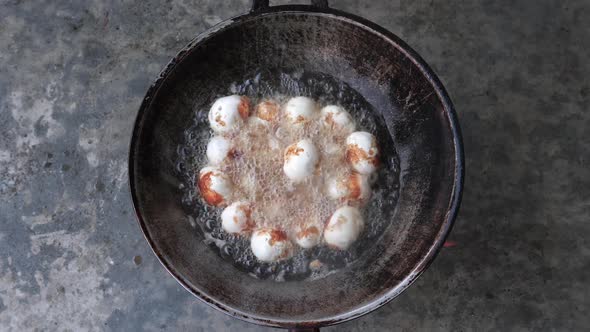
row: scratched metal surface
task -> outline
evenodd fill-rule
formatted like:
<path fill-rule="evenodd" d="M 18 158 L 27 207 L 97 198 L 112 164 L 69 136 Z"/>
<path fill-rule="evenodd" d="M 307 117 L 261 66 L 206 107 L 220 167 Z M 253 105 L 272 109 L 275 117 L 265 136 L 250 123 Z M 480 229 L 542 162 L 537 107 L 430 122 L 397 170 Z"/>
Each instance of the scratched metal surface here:
<path fill-rule="evenodd" d="M 127 186 L 127 148 L 134 117 L 147 87 L 172 56 L 198 33 L 222 20 L 246 11 L 250 1 L 179 0 L 130 2 L 93 0 L 82 2 L 59 1 L 45 2 L 2 0 L 0 4 L 0 220 L 0 330 L 97 331 L 264 330 L 216 312 L 189 295 L 160 266 L 142 236 L 133 215 Z M 373 20 L 402 37 L 432 65 L 452 96 L 463 128 L 468 171 L 461 214 L 451 236 L 454 246 L 446 247 L 426 273 L 411 288 L 387 306 L 363 318 L 325 330 L 342 331 L 393 330 L 581 330 L 590 326 L 590 287 L 590 253 L 588 216 L 590 212 L 590 136 L 585 133 L 590 124 L 590 64 L 588 60 L 590 45 L 589 3 L 575 0 L 563 4 L 551 1 L 341 1 L 333 6 Z"/>

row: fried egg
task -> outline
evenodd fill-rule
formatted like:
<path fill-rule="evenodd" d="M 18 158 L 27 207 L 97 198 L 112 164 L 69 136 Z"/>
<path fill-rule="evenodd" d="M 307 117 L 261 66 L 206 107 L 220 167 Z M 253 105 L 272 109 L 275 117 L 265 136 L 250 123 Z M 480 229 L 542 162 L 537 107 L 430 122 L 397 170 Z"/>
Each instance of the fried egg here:
<path fill-rule="evenodd" d="M 337 249 L 344 250 L 348 249 L 352 243 L 354 243 L 362 231 L 364 226 L 364 222 L 359 210 L 355 207 L 349 206 L 344 206 L 339 208 L 332 214 L 324 231 L 324 239 L 329 246 Z"/>
<path fill-rule="evenodd" d="M 226 232 L 231 233 L 242 233 L 250 231 L 254 227 L 254 223 L 251 216 L 251 209 L 250 205 L 245 202 L 234 202 L 224 209 L 221 215 L 222 227 Z"/>
<path fill-rule="evenodd" d="M 296 127 L 299 127 L 310 121 L 315 117 L 317 112 L 316 108 L 316 104 L 314 100 L 310 98 L 306 97 L 295 97 L 290 99 L 287 103 L 285 107 L 285 111 L 287 120 L 290 124 Z"/>
<path fill-rule="evenodd" d="M 319 161 L 319 152 L 310 139 L 304 139 L 287 147 L 284 152 L 284 160 L 283 171 L 288 178 L 294 182 L 301 182 L 313 174 Z"/>
<path fill-rule="evenodd" d="M 278 119 L 280 107 L 278 103 L 271 101 L 266 100 L 258 104 L 255 109 L 256 117 L 266 121 L 270 122 L 274 121 Z"/>
<path fill-rule="evenodd" d="M 218 168 L 209 166 L 202 169 L 199 174 L 198 185 L 201 195 L 207 204 L 214 206 L 225 206 L 233 190 L 233 186 L 230 179 L 222 172 Z"/>
<path fill-rule="evenodd" d="M 248 117 L 250 112 L 249 100 L 246 96 L 230 95 L 232 96 L 221 97 L 214 102 L 209 112 L 208 117 L 210 125 L 214 132 L 221 134 L 227 133 L 239 128 Z"/>
<path fill-rule="evenodd" d="M 320 239 L 320 233 L 319 229 L 315 226 L 311 225 L 304 225 L 299 227 L 297 232 L 295 235 L 295 242 L 301 247 L 307 249 L 314 247 L 319 243 Z"/>
<path fill-rule="evenodd" d="M 329 105 L 322 108 L 321 113 L 321 123 L 326 127 L 335 130 L 339 133 L 345 134 L 349 134 L 355 130 L 355 124 L 350 114 L 340 106 L 333 105 Z"/>
<path fill-rule="evenodd" d="M 372 134 L 365 132 L 358 131 L 349 135 L 346 139 L 346 158 L 349 163 L 356 172 L 367 175 L 370 174 L 376 170 L 379 163 L 379 151 L 377 145 L 376 139 Z"/>
<path fill-rule="evenodd" d="M 250 242 L 252 251 L 258 260 L 265 262 L 273 262 L 289 258 L 293 253 L 293 246 L 284 232 L 277 229 L 272 229 L 266 228 L 257 230 L 253 233 Z"/>
<path fill-rule="evenodd" d="M 326 186 L 326 193 L 331 199 L 345 201 L 361 202 L 362 203 L 367 201 L 371 194 L 371 190 L 368 176 L 353 172 L 341 178 L 332 178 L 327 181 Z"/>

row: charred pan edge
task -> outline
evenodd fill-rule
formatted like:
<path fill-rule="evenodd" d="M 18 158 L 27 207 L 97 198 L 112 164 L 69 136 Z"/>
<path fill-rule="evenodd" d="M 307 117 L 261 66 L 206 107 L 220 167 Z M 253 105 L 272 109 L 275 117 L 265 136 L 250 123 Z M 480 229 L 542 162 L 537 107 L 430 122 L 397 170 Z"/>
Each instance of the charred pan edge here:
<path fill-rule="evenodd" d="M 137 114 L 131 139 L 128 163 L 130 192 L 138 222 L 147 241 L 160 262 L 173 277 L 186 289 L 207 304 L 231 316 L 246 321 L 266 326 L 298 328 L 307 328 L 334 325 L 354 319 L 380 308 L 392 300 L 413 283 L 430 264 L 437 255 L 452 227 L 460 206 L 464 179 L 464 155 L 462 137 L 456 113 L 449 96 L 435 73 L 418 54 L 397 36 L 376 24 L 361 17 L 330 8 L 321 8 L 303 5 L 288 5 L 271 7 L 232 18 L 220 23 L 199 35 L 180 51 L 168 64 L 148 90 Z M 407 277 L 399 284 L 376 300 L 363 306 L 342 314 L 313 321 L 287 320 L 276 320 L 249 314 L 240 311 L 216 300 L 215 298 L 187 282 L 174 268 L 159 251 L 151 238 L 141 214 L 135 185 L 135 147 L 142 133 L 144 113 L 150 108 L 153 99 L 157 94 L 163 82 L 174 70 L 177 64 L 181 61 L 202 42 L 212 37 L 218 32 L 246 21 L 254 19 L 260 16 L 272 15 L 277 13 L 302 13 L 321 16 L 331 19 L 344 21 L 356 25 L 377 35 L 391 44 L 410 59 L 420 70 L 433 87 L 442 103 L 452 131 L 455 156 L 454 185 L 444 222 L 433 244 Z"/>

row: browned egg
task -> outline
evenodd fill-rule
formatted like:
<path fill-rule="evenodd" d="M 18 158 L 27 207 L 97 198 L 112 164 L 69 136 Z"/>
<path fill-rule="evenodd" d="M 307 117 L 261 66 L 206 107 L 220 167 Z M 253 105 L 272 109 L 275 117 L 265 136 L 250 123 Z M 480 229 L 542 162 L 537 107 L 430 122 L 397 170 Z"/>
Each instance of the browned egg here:
<path fill-rule="evenodd" d="M 377 145 L 376 139 L 372 134 L 365 132 L 359 132 L 361 131 L 350 134 L 346 139 L 346 158 L 354 170 L 359 173 L 367 175 L 373 173 L 377 168 L 379 164 L 379 151 Z"/>
<path fill-rule="evenodd" d="M 273 101 L 266 100 L 256 105 L 256 116 L 261 119 L 270 122 L 278 120 L 280 108 L 279 104 Z"/>
<path fill-rule="evenodd" d="M 328 180 L 326 187 L 327 194 L 330 198 L 344 202 L 355 202 L 363 204 L 370 198 L 371 192 L 368 176 L 354 172 L 351 173 L 341 178 L 332 178 Z"/>
<path fill-rule="evenodd" d="M 219 134 L 226 134 L 236 130 L 243 125 L 244 121 L 248 118 L 250 111 L 250 102 L 248 98 L 244 96 L 233 95 L 225 97 L 219 98 L 212 106 L 209 112 L 208 118 L 212 129 Z"/>
<path fill-rule="evenodd" d="M 228 177 L 217 168 L 213 167 L 204 167 L 199 174 L 198 185 L 201 195 L 207 204 L 214 206 L 221 206 L 225 205 L 232 192 L 233 188 L 232 184 Z"/>
<path fill-rule="evenodd" d="M 203 200 L 211 206 L 225 207 L 221 215 L 222 229 L 228 233 L 249 238 L 252 251 L 259 261 L 272 262 L 290 258 L 297 251 L 324 245 L 344 251 L 360 236 L 364 223 L 360 209 L 371 197 L 371 189 L 368 177 L 378 166 L 378 150 L 375 137 L 368 132 L 352 132 L 357 126 L 348 112 L 340 106 L 328 105 L 319 112 L 319 106 L 313 99 L 301 96 L 283 100 L 262 99 L 250 113 L 250 100 L 244 96 L 233 95 L 218 99 L 212 106 L 209 113 L 209 123 L 215 134 L 206 148 L 209 166 L 203 168 L 199 174 L 198 185 Z M 323 263 L 318 261 L 312 264 L 319 269 Z"/>

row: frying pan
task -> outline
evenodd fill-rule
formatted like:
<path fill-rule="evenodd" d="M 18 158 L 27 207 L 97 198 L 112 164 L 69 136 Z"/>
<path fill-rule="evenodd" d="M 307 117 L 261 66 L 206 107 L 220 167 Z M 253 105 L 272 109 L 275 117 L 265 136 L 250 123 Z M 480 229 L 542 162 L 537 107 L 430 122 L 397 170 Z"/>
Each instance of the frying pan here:
<path fill-rule="evenodd" d="M 208 304 L 234 317 L 262 325 L 289 328 L 315 328 L 348 321 L 379 308 L 400 294 L 424 271 L 441 247 L 452 226 L 460 203 L 464 171 L 463 151 L 458 121 L 450 99 L 438 78 L 417 53 L 396 36 L 375 24 L 356 16 L 329 8 L 326 1 L 316 0 L 307 5 L 269 6 L 268 0 L 254 0 L 251 12 L 220 23 L 197 37 L 172 60 L 149 89 L 141 106 L 135 124 L 130 147 L 129 171 L 132 199 L 140 226 L 153 251 L 164 266 L 187 290 Z M 203 241 L 203 233 L 193 227 L 190 216 L 182 206 L 181 181 L 175 166 L 178 158 L 177 147 L 183 143 L 183 133 L 194 120 L 196 110 L 206 108 L 232 84 L 254 76 L 261 70 L 298 70 L 336 79 L 362 95 L 383 127 L 399 158 L 399 186 L 397 203 L 390 208 L 392 227 L 387 227 L 361 258 L 337 272 L 317 280 L 277 282 L 255 279 L 224 260 Z"/>

